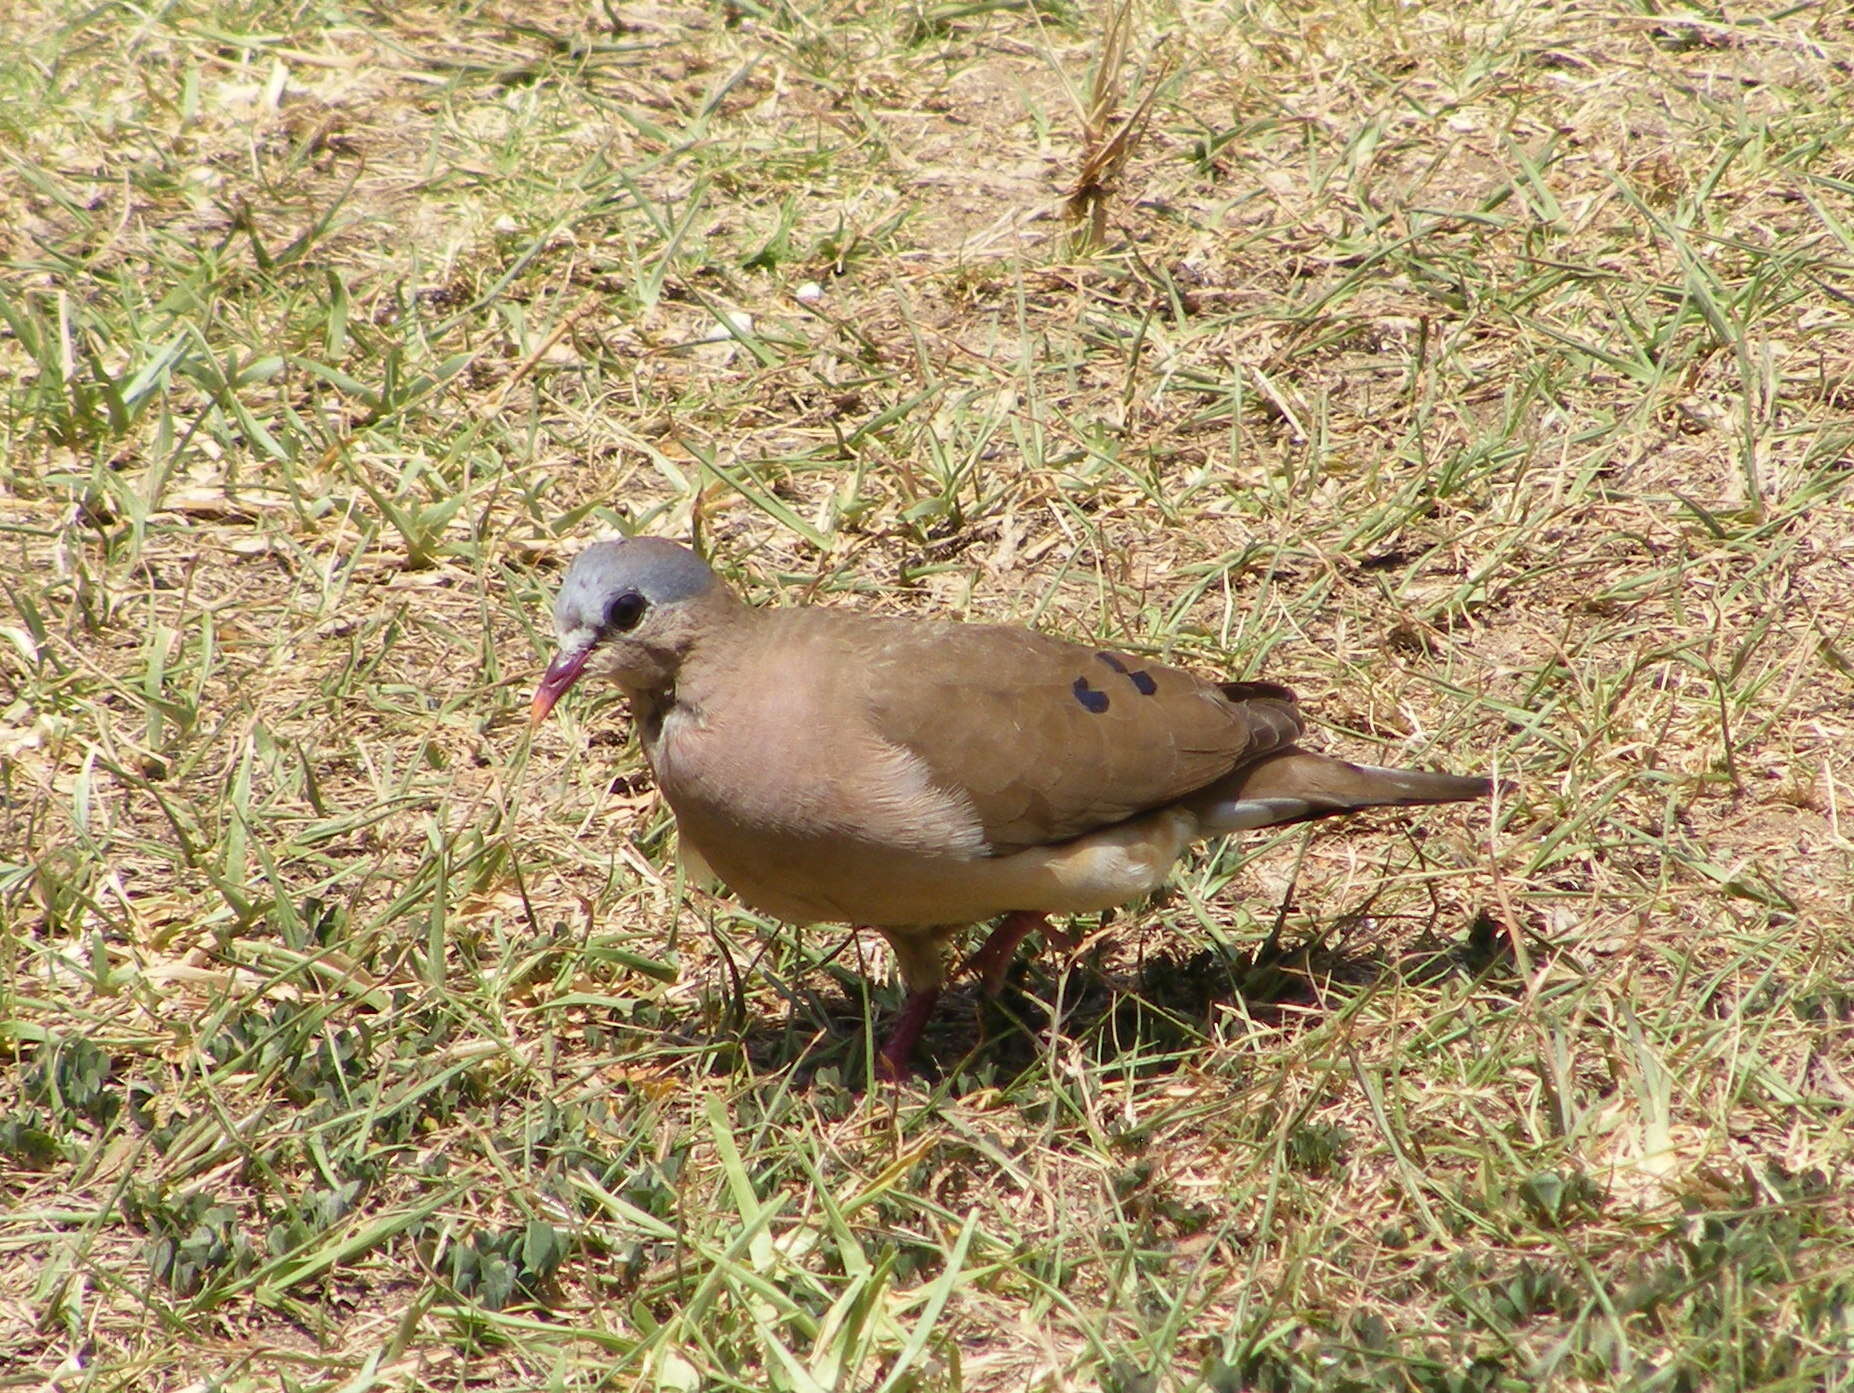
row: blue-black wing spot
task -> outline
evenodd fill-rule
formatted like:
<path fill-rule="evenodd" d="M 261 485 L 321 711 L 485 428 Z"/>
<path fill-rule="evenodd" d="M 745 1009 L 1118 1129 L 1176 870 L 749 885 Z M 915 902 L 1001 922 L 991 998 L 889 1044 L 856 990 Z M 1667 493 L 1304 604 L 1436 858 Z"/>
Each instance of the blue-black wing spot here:
<path fill-rule="evenodd" d="M 1123 660 L 1113 653 L 1102 651 L 1095 655 L 1114 672 L 1127 678 L 1141 695 L 1153 695 L 1157 689 L 1156 681 L 1144 670 L 1131 670 Z"/>
<path fill-rule="evenodd" d="M 1085 677 L 1077 677 L 1072 688 L 1075 697 L 1085 709 L 1096 714 L 1109 710 L 1110 700 L 1105 692 L 1092 688 Z"/>

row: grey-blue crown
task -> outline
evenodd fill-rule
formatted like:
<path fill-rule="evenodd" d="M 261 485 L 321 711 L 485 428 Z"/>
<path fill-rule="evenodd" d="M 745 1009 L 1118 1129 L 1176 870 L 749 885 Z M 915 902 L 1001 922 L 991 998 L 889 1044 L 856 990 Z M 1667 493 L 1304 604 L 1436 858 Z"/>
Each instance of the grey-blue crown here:
<path fill-rule="evenodd" d="M 650 536 L 596 542 L 578 555 L 568 570 L 555 606 L 556 622 L 563 631 L 599 626 L 611 597 L 627 590 L 635 590 L 655 608 L 703 594 L 719 582 L 710 568 L 693 551 L 668 540 Z"/>

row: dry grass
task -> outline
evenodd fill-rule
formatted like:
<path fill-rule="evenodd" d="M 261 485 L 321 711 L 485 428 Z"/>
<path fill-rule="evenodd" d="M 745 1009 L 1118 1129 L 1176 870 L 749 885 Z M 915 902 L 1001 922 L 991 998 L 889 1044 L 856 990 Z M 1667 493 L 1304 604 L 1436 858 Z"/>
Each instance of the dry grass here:
<path fill-rule="evenodd" d="M 67 1389 L 692 1388 L 812 1389 L 1821 1388 L 1850 1380 L 1854 706 L 1854 20 L 1823 3 L 1752 13 L 1615 4 L 995 6 L 345 8 L 184 3 L 42 9 L 0 16 L 0 442 L 0 943 L 6 955 L 0 1084 L 0 1385 Z M 1007 617 L 1293 683 L 1343 752 L 1503 774 L 1497 807 L 1360 821 L 1207 852 L 1161 904 L 1120 915 L 1068 970 L 1034 964 L 999 1012 L 958 993 L 929 1037 L 935 1086 L 864 1095 L 865 1019 L 893 1008 L 876 944 L 771 925 L 678 883 L 669 833 L 617 704 L 577 697 L 530 747 L 521 713 L 548 647 L 543 607 L 566 554 L 612 525 L 701 538 L 754 598 Z M 1086 189 L 1090 237 L 1073 238 L 1064 203 Z"/>

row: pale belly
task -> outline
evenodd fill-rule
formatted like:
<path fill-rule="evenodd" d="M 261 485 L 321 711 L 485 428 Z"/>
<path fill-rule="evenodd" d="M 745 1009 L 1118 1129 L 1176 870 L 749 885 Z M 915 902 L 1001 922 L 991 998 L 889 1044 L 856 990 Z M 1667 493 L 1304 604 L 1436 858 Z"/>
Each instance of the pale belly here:
<path fill-rule="evenodd" d="M 711 826 L 699 813 L 678 811 L 679 835 L 737 897 L 755 909 L 790 922 L 841 922 L 878 927 L 972 924 L 1015 910 L 1063 914 L 1105 910 L 1149 893 L 1165 882 L 1172 864 L 1194 837 L 1196 825 L 1190 814 L 1172 808 L 1065 843 L 996 857 L 934 857 L 865 843 L 752 834 L 737 826 Z"/>

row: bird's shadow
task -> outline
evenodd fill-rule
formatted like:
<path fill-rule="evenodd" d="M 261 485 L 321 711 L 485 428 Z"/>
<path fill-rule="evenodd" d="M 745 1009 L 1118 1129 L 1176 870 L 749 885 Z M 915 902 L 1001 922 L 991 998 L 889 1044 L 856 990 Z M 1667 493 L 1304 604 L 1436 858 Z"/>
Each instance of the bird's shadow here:
<path fill-rule="evenodd" d="M 1070 958 L 1047 952 L 1037 959 L 1020 956 L 995 1000 L 968 979 L 950 986 L 922 1039 L 916 1062 L 917 1075 L 955 1095 L 1008 1083 L 1034 1068 L 1056 1039 L 1118 1068 L 1157 1073 L 1176 1069 L 1213 1040 L 1217 1021 L 1233 1008 L 1253 1023 L 1286 1026 L 1320 1020 L 1335 999 L 1400 984 L 1431 983 L 1444 978 L 1502 976 L 1512 971 L 1513 953 L 1507 929 L 1482 913 L 1451 935 L 1433 920 L 1394 950 L 1382 942 L 1383 919 L 1374 917 L 1369 937 L 1356 924 L 1341 920 L 1322 932 L 1288 941 L 1275 934 L 1248 950 L 1216 946 L 1163 952 L 1125 966 L 1110 963 L 1102 942 Z M 801 1089 L 827 1076 L 834 1083 L 865 1081 L 873 1052 L 892 1022 L 899 1003 L 841 970 L 831 974 L 832 987 L 788 981 L 784 1018 L 739 1018 L 738 1046 L 756 1073 L 787 1075 Z"/>

